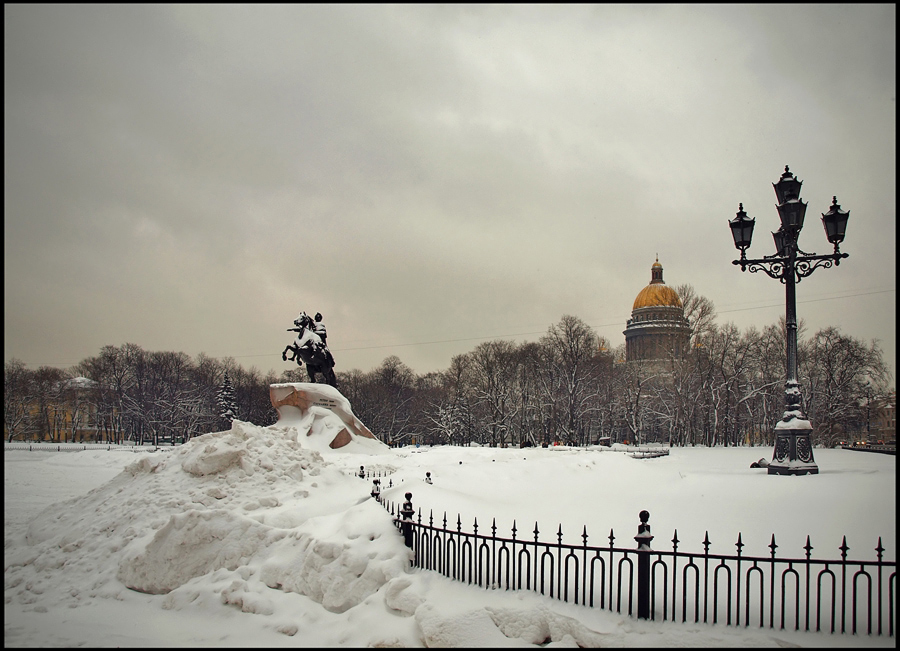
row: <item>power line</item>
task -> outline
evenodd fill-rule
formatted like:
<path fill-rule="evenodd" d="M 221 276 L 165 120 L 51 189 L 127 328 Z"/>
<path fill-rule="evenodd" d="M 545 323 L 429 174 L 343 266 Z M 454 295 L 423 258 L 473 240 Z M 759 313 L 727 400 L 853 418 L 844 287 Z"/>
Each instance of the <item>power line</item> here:
<path fill-rule="evenodd" d="M 799 304 L 825 301 L 851 297 L 871 295 L 896 291 L 893 289 L 887 289 L 868 292 L 863 292 L 839 296 L 821 298 L 815 299 L 799 300 L 795 301 Z M 756 309 L 764 309 L 774 307 L 784 307 L 784 302 L 754 307 L 740 308 L 733 308 L 733 309 L 717 311 L 717 313 L 726 313 Z"/>
<path fill-rule="evenodd" d="M 400 344 L 384 345 L 365 347 L 351 348 L 335 349 L 336 352 L 342 352 L 383 348 L 389 348 L 407 346 L 427 345 L 445 343 L 451 343 L 467 341 L 484 340 L 520 336 L 524 336 L 538 334 L 542 334 L 547 331 L 543 330 L 541 331 L 502 335 L 475 337 L 446 340 L 442 340 L 427 342 L 405 343 Z"/>
<path fill-rule="evenodd" d="M 335 352 L 342 352 L 425 345 L 496 339 L 520 336 L 526 336 L 546 333 L 546 330 L 539 331 L 511 334 L 431 341 L 382 345 L 350 348 L 334 349 Z M 797 301 L 797 303 L 807 303 L 883 293 L 895 291 L 895 289 L 861 292 L 847 295 Z M 774 307 L 783 307 L 783 303 L 771 304 L 745 308 L 736 308 L 728 310 L 717 311 L 717 314 L 760 309 L 766 309 Z M 591 325 L 592 328 L 599 328 L 621 326 L 622 321 L 596 325 Z"/>
<path fill-rule="evenodd" d="M 539 331 L 500 335 L 484 336 L 420 342 L 401 343 L 349 348 L 335 348 L 333 352 L 347 352 L 428 345 L 497 339 L 512 337 L 538 335 L 546 333 L 546 329 Z M 895 292 L 895 288 L 887 289 L 814 299 L 798 300 L 798 304 L 817 302 L 885 293 Z M 773 303 L 759 306 L 717 310 L 716 314 L 720 314 L 778 307 L 783 307 L 783 303 Z M 226 356 L 236 359 L 242 359 L 258 357 L 276 357 L 277 353 L 262 353 L 231 356 Z M 79 362 L 72 363 L 48 363 L 42 364 L 26 363 L 26 366 L 73 366 Z M 623 325 L 623 321 L 618 320 L 614 322 L 589 326 L 596 329 Z"/>

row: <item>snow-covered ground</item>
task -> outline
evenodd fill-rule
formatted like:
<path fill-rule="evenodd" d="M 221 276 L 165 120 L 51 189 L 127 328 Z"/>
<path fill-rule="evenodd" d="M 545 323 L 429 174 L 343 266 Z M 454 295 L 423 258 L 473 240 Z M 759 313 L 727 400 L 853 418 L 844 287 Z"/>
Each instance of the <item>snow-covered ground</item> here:
<path fill-rule="evenodd" d="M 649 510 L 655 548 L 665 549 L 677 528 L 680 550 L 698 550 L 707 531 L 715 553 L 731 554 L 740 531 L 746 555 L 766 555 L 773 532 L 781 555 L 800 557 L 808 534 L 816 554 L 836 558 L 844 534 L 853 559 L 873 560 L 879 535 L 888 559 L 896 559 L 895 456 L 840 450 L 815 450 L 820 474 L 802 477 L 772 477 L 749 463 L 772 454 L 770 448 L 674 448 L 667 457 L 638 460 L 617 449 L 511 449 L 446 447 L 389 449 L 373 445 L 331 450 L 285 426 L 260 427 L 237 421 L 230 431 L 205 435 L 175 448 L 146 453 L 112 449 L 65 452 L 4 452 L 5 587 L 5 646 L 328 646 L 700 646 L 817 646 L 894 647 L 894 638 L 641 621 L 599 609 L 567 604 L 529 592 L 487 590 L 454 582 L 435 573 L 408 568 L 408 553 L 385 510 L 369 496 L 373 484 L 350 475 L 361 466 L 386 473 L 383 496 L 399 503 L 410 490 L 416 509 L 455 521 L 458 513 L 467 531 L 476 517 L 483 532 L 495 517 L 499 535 L 508 536 L 513 519 L 523 532 L 539 525 L 542 540 L 553 540 L 560 525 L 568 542 L 578 542 L 584 526 L 593 545 L 604 545 L 611 528 L 622 545 L 636 534 L 639 510 Z"/>

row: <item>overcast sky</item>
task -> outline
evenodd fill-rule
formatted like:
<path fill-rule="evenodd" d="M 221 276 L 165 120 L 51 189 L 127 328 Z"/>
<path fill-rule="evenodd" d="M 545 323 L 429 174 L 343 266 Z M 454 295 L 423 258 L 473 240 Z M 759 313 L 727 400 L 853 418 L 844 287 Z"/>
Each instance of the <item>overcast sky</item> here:
<path fill-rule="evenodd" d="M 727 222 L 742 204 L 757 223 L 751 258 L 775 253 L 770 233 L 779 227 L 773 188 L 787 164 L 803 183 L 801 197 L 810 204 L 799 246 L 806 252 L 831 253 L 819 218 L 835 196 L 851 216 L 842 250 L 851 255 L 838 268 L 820 269 L 797 285 L 798 313 L 810 334 L 831 324 L 862 340 L 877 338 L 894 369 L 896 242 L 896 9 L 894 5 L 703 5 L 691 6 L 180 5 L 146 6 L 5 5 L 5 275 L 4 354 L 29 364 L 69 367 L 113 344 L 234 358 L 243 366 L 279 372 L 293 366 L 280 358 L 299 310 L 323 313 L 338 371 L 372 369 L 394 354 L 418 373 L 447 369 L 453 357 L 491 339 L 536 340 L 566 314 L 577 316 L 616 346 L 657 253 L 668 285 L 688 283 L 715 303 L 720 321 L 762 328 L 784 315 L 784 286 L 762 273 L 741 273 Z"/>

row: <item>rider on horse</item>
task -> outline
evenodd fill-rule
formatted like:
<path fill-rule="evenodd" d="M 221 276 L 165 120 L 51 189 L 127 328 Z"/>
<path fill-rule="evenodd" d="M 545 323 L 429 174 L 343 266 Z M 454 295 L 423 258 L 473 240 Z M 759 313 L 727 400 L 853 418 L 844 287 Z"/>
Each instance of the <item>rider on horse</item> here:
<path fill-rule="evenodd" d="M 282 355 L 283 360 L 287 361 L 288 350 L 292 351 L 291 359 L 301 365 L 304 360 L 307 364 L 307 370 L 311 381 L 316 383 L 315 374 L 320 371 L 324 376 L 326 383 L 336 387 L 336 380 L 333 370 L 335 364 L 333 356 L 324 341 L 324 336 L 321 337 L 316 333 L 317 328 L 313 321 L 305 312 L 301 311 L 298 318 L 294 320 L 295 327 L 286 330 L 299 333 L 294 342 L 285 348 Z M 321 330 L 324 335 L 324 326 L 321 326 Z M 321 319 L 321 315 L 317 314 L 318 319 Z"/>
<path fill-rule="evenodd" d="M 319 336 L 323 343 L 327 343 L 326 340 L 327 334 L 326 329 L 322 321 L 322 314 L 317 312 L 314 318 L 313 331 Z"/>

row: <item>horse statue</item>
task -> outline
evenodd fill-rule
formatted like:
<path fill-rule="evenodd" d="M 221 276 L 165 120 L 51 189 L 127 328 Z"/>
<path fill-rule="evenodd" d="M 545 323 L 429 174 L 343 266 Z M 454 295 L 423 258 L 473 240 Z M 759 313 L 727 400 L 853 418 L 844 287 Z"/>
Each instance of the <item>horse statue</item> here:
<path fill-rule="evenodd" d="M 314 324 L 312 319 L 302 311 L 294 323 L 295 327 L 286 330 L 289 331 L 298 332 L 294 342 L 285 348 L 282 354 L 283 361 L 296 361 L 299 367 L 304 361 L 307 366 L 307 370 L 311 383 L 317 383 L 316 376 L 320 374 L 324 377 L 324 382 L 336 388 L 336 378 L 333 369 L 335 361 L 328 347 L 314 331 Z M 288 359 L 288 351 L 291 351 L 291 355 Z"/>

